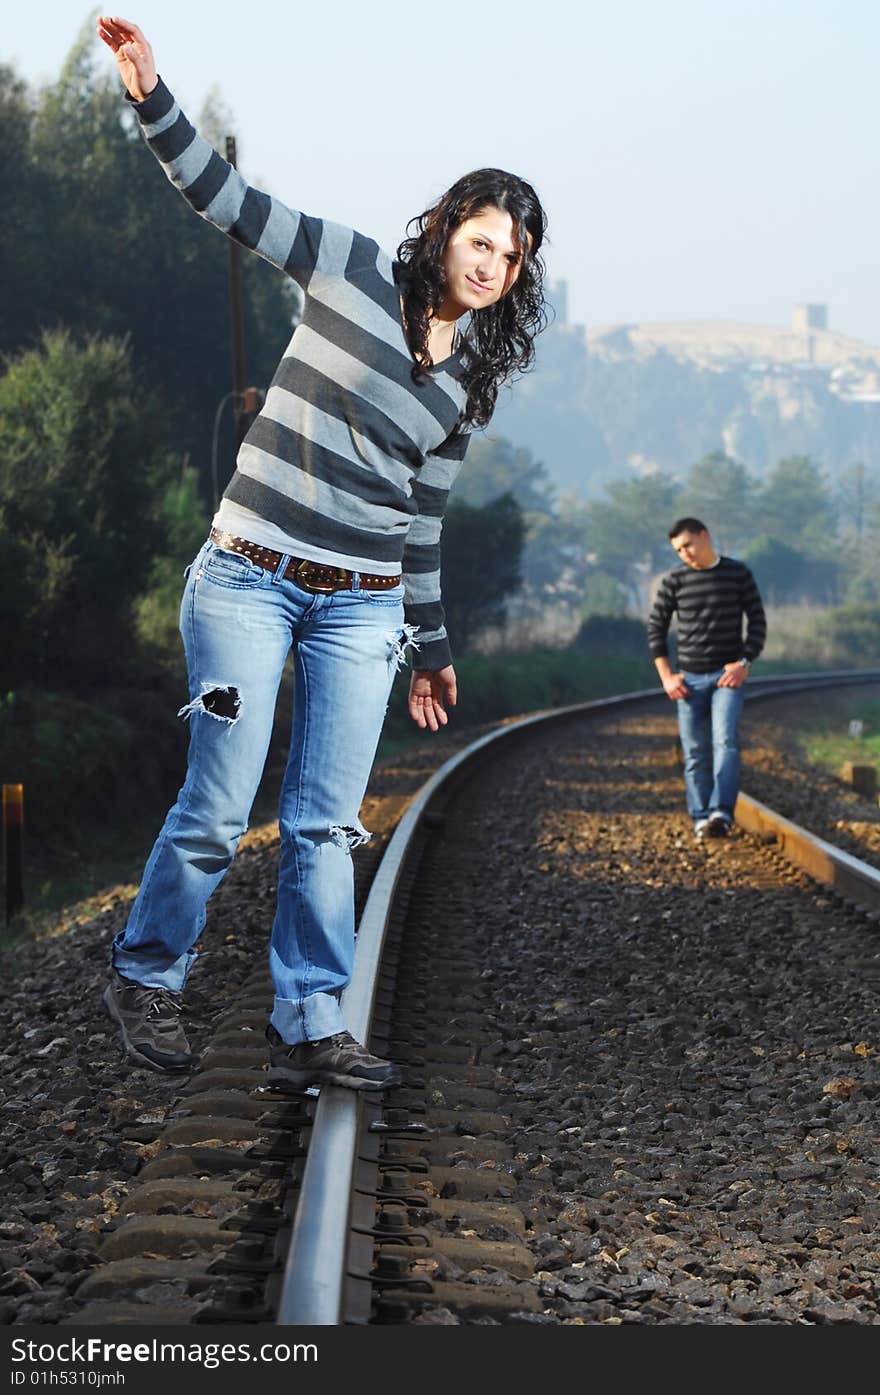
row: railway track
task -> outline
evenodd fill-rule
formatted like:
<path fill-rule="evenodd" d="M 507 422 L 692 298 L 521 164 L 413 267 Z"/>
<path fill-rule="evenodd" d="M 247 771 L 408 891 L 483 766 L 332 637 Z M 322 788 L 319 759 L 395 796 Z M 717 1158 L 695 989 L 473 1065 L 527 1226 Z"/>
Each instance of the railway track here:
<path fill-rule="evenodd" d="M 746 796 L 737 811 L 741 837 L 699 848 L 687 839 L 668 721 L 653 690 L 511 723 L 454 756 L 409 802 L 382 857 L 357 863 L 362 906 L 355 975 L 343 1003 L 352 1030 L 402 1061 L 404 1085 L 376 1100 L 334 1089 L 285 1097 L 264 1089 L 262 1034 L 272 990 L 261 972 L 245 979 L 194 1074 L 166 1112 L 140 1124 L 143 1161 L 86 1277 L 73 1288 L 63 1323 L 473 1323 L 751 1321 L 876 1322 L 880 1257 L 871 1248 L 878 1207 L 876 1142 L 864 1112 L 875 1091 L 871 993 L 880 874 L 810 837 Z M 834 921 L 828 955 L 836 991 L 821 983 L 805 949 L 817 942 Z M 802 690 L 801 679 L 750 681 L 751 700 Z M 880 679 L 867 674 L 822 676 L 825 685 Z"/>

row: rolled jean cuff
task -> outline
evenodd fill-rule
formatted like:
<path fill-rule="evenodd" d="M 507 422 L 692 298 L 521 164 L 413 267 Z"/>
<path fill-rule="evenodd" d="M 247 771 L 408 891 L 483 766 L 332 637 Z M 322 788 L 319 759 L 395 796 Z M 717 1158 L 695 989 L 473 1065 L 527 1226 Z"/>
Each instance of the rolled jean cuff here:
<path fill-rule="evenodd" d="M 124 977 L 129 978 L 146 987 L 164 988 L 174 992 L 181 992 L 193 963 L 198 956 L 195 950 L 186 951 L 174 960 L 155 955 L 147 955 L 142 952 L 124 950 L 114 945 L 111 954 L 112 967 Z"/>
<path fill-rule="evenodd" d="M 287 1044 L 294 1045 L 304 1041 L 315 1042 L 346 1029 L 337 998 L 333 994 L 318 992 L 300 1001 L 275 998 L 273 1011 L 270 1020 L 272 1025 Z"/>

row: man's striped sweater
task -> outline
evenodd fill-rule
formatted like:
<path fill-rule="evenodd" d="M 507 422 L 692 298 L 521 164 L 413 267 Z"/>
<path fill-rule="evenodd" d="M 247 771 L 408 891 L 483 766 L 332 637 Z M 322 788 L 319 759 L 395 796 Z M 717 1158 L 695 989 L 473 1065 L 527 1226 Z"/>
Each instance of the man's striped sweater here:
<path fill-rule="evenodd" d="M 686 672 L 701 673 L 710 672 L 743 657 L 753 661 L 762 651 L 766 637 L 766 618 L 758 589 L 750 569 L 740 561 L 722 555 L 712 567 L 697 569 L 684 563 L 663 577 L 648 620 L 648 640 L 652 657 L 668 656 L 667 635 L 673 615 L 677 615 L 677 648 L 679 668 Z M 742 637 L 742 616 L 747 620 L 746 638 Z"/>
<path fill-rule="evenodd" d="M 280 362 L 262 408 L 239 449 L 236 469 L 213 520 L 218 527 L 280 552 L 380 576 L 404 572 L 406 622 L 417 627 L 418 668 L 437 669 L 451 662 L 440 591 L 440 537 L 446 498 L 464 457 L 470 432 L 462 417 L 467 395 L 461 385 L 462 362 L 458 352 L 413 380 L 413 361 L 402 322 L 400 267 L 370 239 L 345 227 L 305 215 L 256 190 L 196 132 L 162 81 L 142 103 L 131 102 L 146 140 L 172 182 L 200 215 L 295 279 L 306 296 L 303 315 Z"/>

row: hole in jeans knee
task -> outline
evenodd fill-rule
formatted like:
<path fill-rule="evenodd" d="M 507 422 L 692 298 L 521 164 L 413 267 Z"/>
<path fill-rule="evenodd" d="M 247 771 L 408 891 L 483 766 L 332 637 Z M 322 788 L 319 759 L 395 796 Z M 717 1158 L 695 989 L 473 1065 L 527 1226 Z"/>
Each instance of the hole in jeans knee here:
<path fill-rule="evenodd" d="M 231 727 L 239 720 L 241 705 L 241 697 L 238 689 L 234 686 L 209 683 L 202 683 L 202 693 L 179 710 L 178 716 L 185 720 L 197 714 L 203 714 L 225 723 Z"/>
<path fill-rule="evenodd" d="M 344 850 L 350 852 L 356 847 L 368 842 L 373 835 L 363 827 L 359 820 L 354 825 L 347 825 L 331 824 L 328 831 L 330 840 Z"/>

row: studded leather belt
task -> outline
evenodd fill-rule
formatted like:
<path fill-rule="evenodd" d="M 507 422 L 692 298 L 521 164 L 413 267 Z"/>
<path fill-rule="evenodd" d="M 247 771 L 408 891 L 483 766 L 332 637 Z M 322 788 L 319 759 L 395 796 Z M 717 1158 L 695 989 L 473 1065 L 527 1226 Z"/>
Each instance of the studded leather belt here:
<path fill-rule="evenodd" d="M 291 556 L 282 576 L 312 593 L 328 594 L 341 589 L 352 589 L 354 573 L 350 570 Z M 245 556 L 255 564 L 267 570 L 277 571 L 284 554 L 261 546 L 212 526 L 209 539 L 222 549 Z M 392 589 L 400 584 L 401 576 L 376 575 L 358 572 L 359 584 L 362 589 L 371 590 Z"/>

